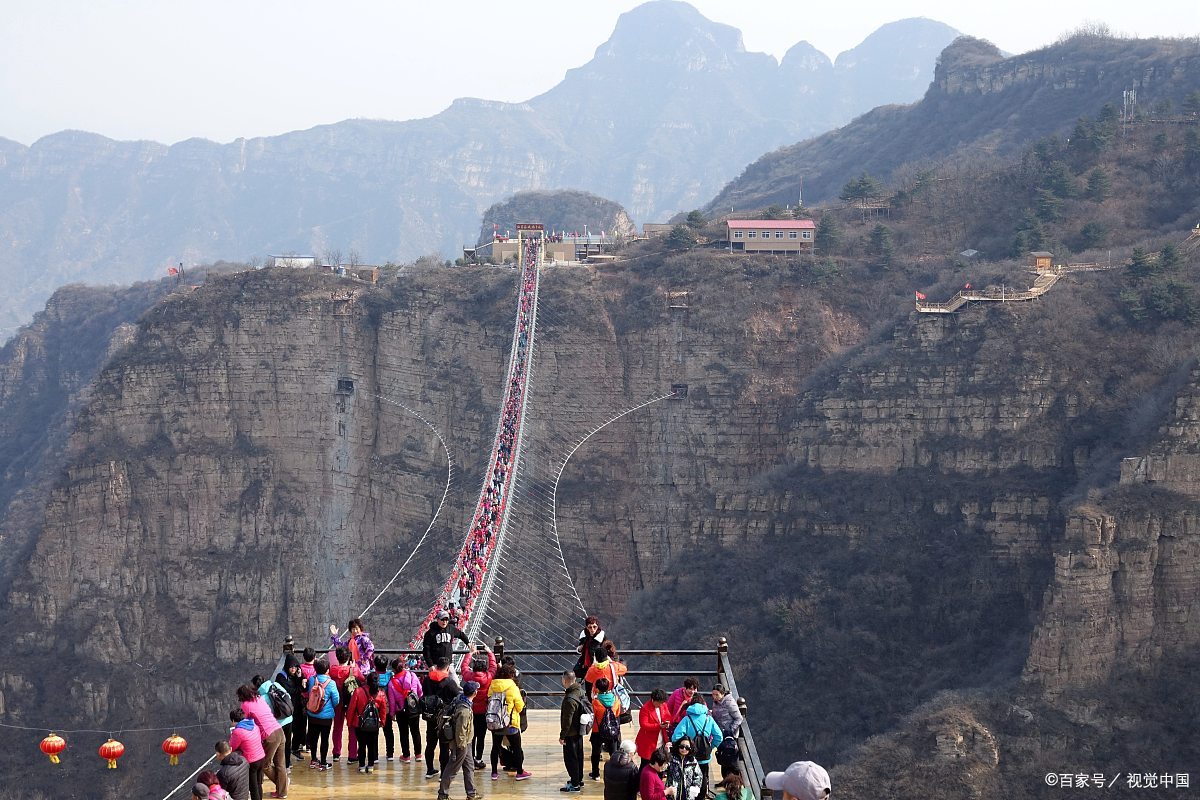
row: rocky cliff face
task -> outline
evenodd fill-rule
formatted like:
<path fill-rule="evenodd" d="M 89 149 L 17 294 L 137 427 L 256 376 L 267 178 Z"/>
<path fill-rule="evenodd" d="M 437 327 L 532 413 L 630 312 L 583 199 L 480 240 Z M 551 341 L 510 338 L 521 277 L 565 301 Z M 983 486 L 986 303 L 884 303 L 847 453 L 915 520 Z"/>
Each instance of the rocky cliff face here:
<path fill-rule="evenodd" d="M 1157 666 L 1165 651 L 1187 651 L 1200 639 L 1200 491 L 1196 467 L 1200 428 L 1200 374 L 1198 370 L 1175 400 L 1170 416 L 1161 429 L 1150 455 L 1127 458 L 1122 465 L 1120 487 L 1095 506 L 1081 508 L 1072 514 L 1056 547 L 1054 579 L 1047 591 L 1045 611 L 1034 634 L 1025 676 L 1053 695 L 1069 688 L 1094 687 L 1128 671 L 1143 672 Z"/>
<path fill-rule="evenodd" d="M 944 317 L 904 318 L 871 334 L 867 318 L 795 271 L 734 259 L 715 263 L 691 255 L 653 260 L 613 273 L 561 268 L 544 273 L 529 432 L 535 483 L 585 434 L 613 414 L 673 388 L 681 395 L 607 427 L 575 455 L 560 487 L 557 523 L 565 557 L 587 606 L 611 620 L 629 612 L 628 639 L 653 635 L 691 642 L 731 628 L 747 659 L 739 687 L 751 697 L 787 697 L 754 721 L 773 759 L 793 753 L 800 719 L 805 753 L 841 761 L 852 741 L 889 728 L 937 690 L 1012 682 L 1022 667 L 1050 691 L 1100 680 L 1122 659 L 1152 663 L 1195 635 L 1194 506 L 1186 480 L 1139 500 L 1145 486 L 1127 486 L 1093 511 L 1065 515 L 1061 504 L 1110 453 L 1104 438 L 1165 375 L 1147 337 L 1125 332 L 1107 351 L 1087 345 L 1108 336 L 1115 314 L 1102 298 Z M 284 634 L 318 640 L 325 625 L 361 611 L 412 552 L 442 495 L 446 459 L 430 429 L 392 400 L 419 412 L 442 432 L 458 474 L 447 511 L 406 572 L 367 616 L 377 643 L 402 643 L 423 613 L 461 536 L 490 437 L 509 343 L 515 272 L 498 269 L 414 271 L 373 287 L 305 271 L 254 271 L 225 276 L 156 304 L 111 356 L 75 420 L 33 549 L 4 600 L 15 648 L 31 655 L 5 675 L 0 702 L 16 718 L 98 719 L 117 726 L 183 708 L 203 719 L 220 718 L 228 684 L 270 663 Z M 1006 751 L 991 714 L 951 712 L 920 723 L 935 735 L 937 763 L 969 763 L 982 797 Z M 1197 390 L 1191 385 L 1150 450 L 1162 459 L 1193 454 Z M 755 576 L 718 622 L 689 602 L 664 615 L 662 603 L 736 585 L 743 568 Z M 864 698 L 839 686 L 886 691 L 871 717 L 809 725 L 804 714 L 853 707 Z M 822 705 L 786 688 L 798 668 L 827 696 Z M 64 684 L 42 677 L 50 663 L 80 666 Z M 918 684 L 898 701 L 889 680 Z M 1081 636 L 1077 620 L 1084 610 L 1098 620 Z M 679 571 L 695 552 L 715 560 Z M 654 592 L 648 617 L 630 608 Z M 924 754 L 925 732 L 908 743 Z"/>

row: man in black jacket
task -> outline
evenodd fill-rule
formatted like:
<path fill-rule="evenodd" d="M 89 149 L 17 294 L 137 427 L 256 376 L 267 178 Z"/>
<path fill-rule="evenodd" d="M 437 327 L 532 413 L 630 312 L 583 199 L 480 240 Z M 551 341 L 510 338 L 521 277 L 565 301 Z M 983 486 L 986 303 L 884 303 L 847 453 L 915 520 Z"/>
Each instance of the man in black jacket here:
<path fill-rule="evenodd" d="M 581 720 L 587 702 L 583 687 L 577 683 L 574 671 L 563 672 L 561 680 L 565 691 L 561 708 L 559 741 L 563 748 L 563 756 L 568 778 L 567 784 L 559 789 L 563 792 L 582 792 L 584 756 Z"/>
<path fill-rule="evenodd" d="M 456 638 L 465 643 L 469 652 L 471 645 L 470 640 L 463 631 L 451 624 L 449 611 L 442 609 L 423 637 L 422 646 L 422 654 L 426 667 L 432 667 L 442 659 L 446 659 L 448 663 L 453 663 L 453 643 Z"/>
<path fill-rule="evenodd" d="M 219 740 L 214 747 L 220 764 L 217 774 L 220 785 L 230 796 L 234 800 L 249 800 L 250 796 L 249 762 L 239 753 L 233 752 L 227 740 Z"/>
<path fill-rule="evenodd" d="M 459 696 L 460 692 L 459 686 L 450 672 L 449 659 L 441 659 L 433 664 L 422 682 L 423 704 L 422 716 L 426 721 L 426 747 L 425 752 L 426 770 L 425 779 L 437 778 L 441 769 L 445 768 L 448 758 L 447 742 L 439 741 L 439 730 L 442 719 L 442 715 Z M 436 750 L 439 758 L 439 770 L 433 768 L 433 757 Z M 439 698 L 434 711 L 432 698 Z"/>

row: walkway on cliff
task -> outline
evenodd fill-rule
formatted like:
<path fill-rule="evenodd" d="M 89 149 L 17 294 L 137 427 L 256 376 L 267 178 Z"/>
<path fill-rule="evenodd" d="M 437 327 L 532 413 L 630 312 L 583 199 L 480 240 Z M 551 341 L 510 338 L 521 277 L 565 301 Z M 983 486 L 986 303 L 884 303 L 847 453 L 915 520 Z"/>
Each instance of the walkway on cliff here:
<path fill-rule="evenodd" d="M 1037 271 L 1037 277 L 1029 290 L 1015 291 L 1006 288 L 978 290 L 963 289 L 958 292 L 946 302 L 932 302 L 916 298 L 915 309 L 919 313 L 950 314 L 974 302 L 1023 302 L 1032 300 L 1048 292 L 1063 275 L 1074 273 L 1104 271 L 1115 267 L 1107 264 L 1089 263 L 1091 264 L 1056 265 L 1048 269 Z"/>

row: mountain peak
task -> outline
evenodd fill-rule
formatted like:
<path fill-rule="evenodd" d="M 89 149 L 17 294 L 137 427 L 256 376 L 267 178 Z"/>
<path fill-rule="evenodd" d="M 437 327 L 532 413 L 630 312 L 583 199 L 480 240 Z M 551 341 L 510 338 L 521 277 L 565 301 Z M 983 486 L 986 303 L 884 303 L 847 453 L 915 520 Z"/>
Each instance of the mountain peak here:
<path fill-rule="evenodd" d="M 680 0 L 652 0 L 621 15 L 609 40 L 596 49 L 596 58 L 631 60 L 674 60 L 681 56 L 686 58 L 722 56 L 745 52 L 741 32 L 736 28 L 709 20 L 694 7 Z"/>

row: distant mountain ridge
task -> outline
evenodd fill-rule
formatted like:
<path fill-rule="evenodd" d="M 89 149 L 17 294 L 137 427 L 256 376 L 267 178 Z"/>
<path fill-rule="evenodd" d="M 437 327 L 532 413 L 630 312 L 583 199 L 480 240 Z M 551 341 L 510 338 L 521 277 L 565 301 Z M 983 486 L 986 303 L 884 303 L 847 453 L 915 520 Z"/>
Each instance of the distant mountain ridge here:
<path fill-rule="evenodd" d="M 407 260 L 434 250 L 449 255 L 473 238 L 485 208 L 517 191 L 566 187 L 592 192 L 622 204 L 637 221 L 654 221 L 708 199 L 754 157 L 781 145 L 827 130 L 882 102 L 909 102 L 919 97 L 932 78 L 935 56 L 957 33 L 931 20 L 908 20 L 887 25 L 833 62 L 804 42 L 793 47 L 780 63 L 767 54 L 746 52 L 737 29 L 709 21 L 686 2 L 654 0 L 621 16 L 610 39 L 552 90 L 521 104 L 462 98 L 431 118 L 401 122 L 351 120 L 282 135 L 220 144 L 196 138 L 168 146 L 152 142 L 120 142 L 73 130 L 50 135 L 28 147 L 0 139 L 0 274 L 9 289 L 0 305 L 0 338 L 31 316 L 56 287 L 72 281 L 123 282 L 149 276 L 171 263 L 243 258 L 277 252 L 355 250 L 370 261 Z"/>
<path fill-rule="evenodd" d="M 836 199 L 846 182 L 865 171 L 885 180 L 906 164 L 931 164 L 955 156 L 980 157 L 1011 155 L 1041 137 L 1069 132 L 1079 116 L 1094 115 L 1106 102 L 1121 106 L 1123 89 L 1135 88 L 1143 110 L 1168 100 L 1178 110 L 1187 94 L 1200 86 L 1200 46 L 1195 39 L 1161 40 L 1132 40 L 1080 34 L 1050 47 L 1008 58 L 989 42 L 968 37 L 959 38 L 941 54 L 932 84 L 919 102 L 908 106 L 882 106 L 827 134 L 772 151 L 752 163 L 705 206 L 712 213 L 735 205 L 746 209 L 796 201 L 796 188 L 802 179 L 806 204 Z"/>

